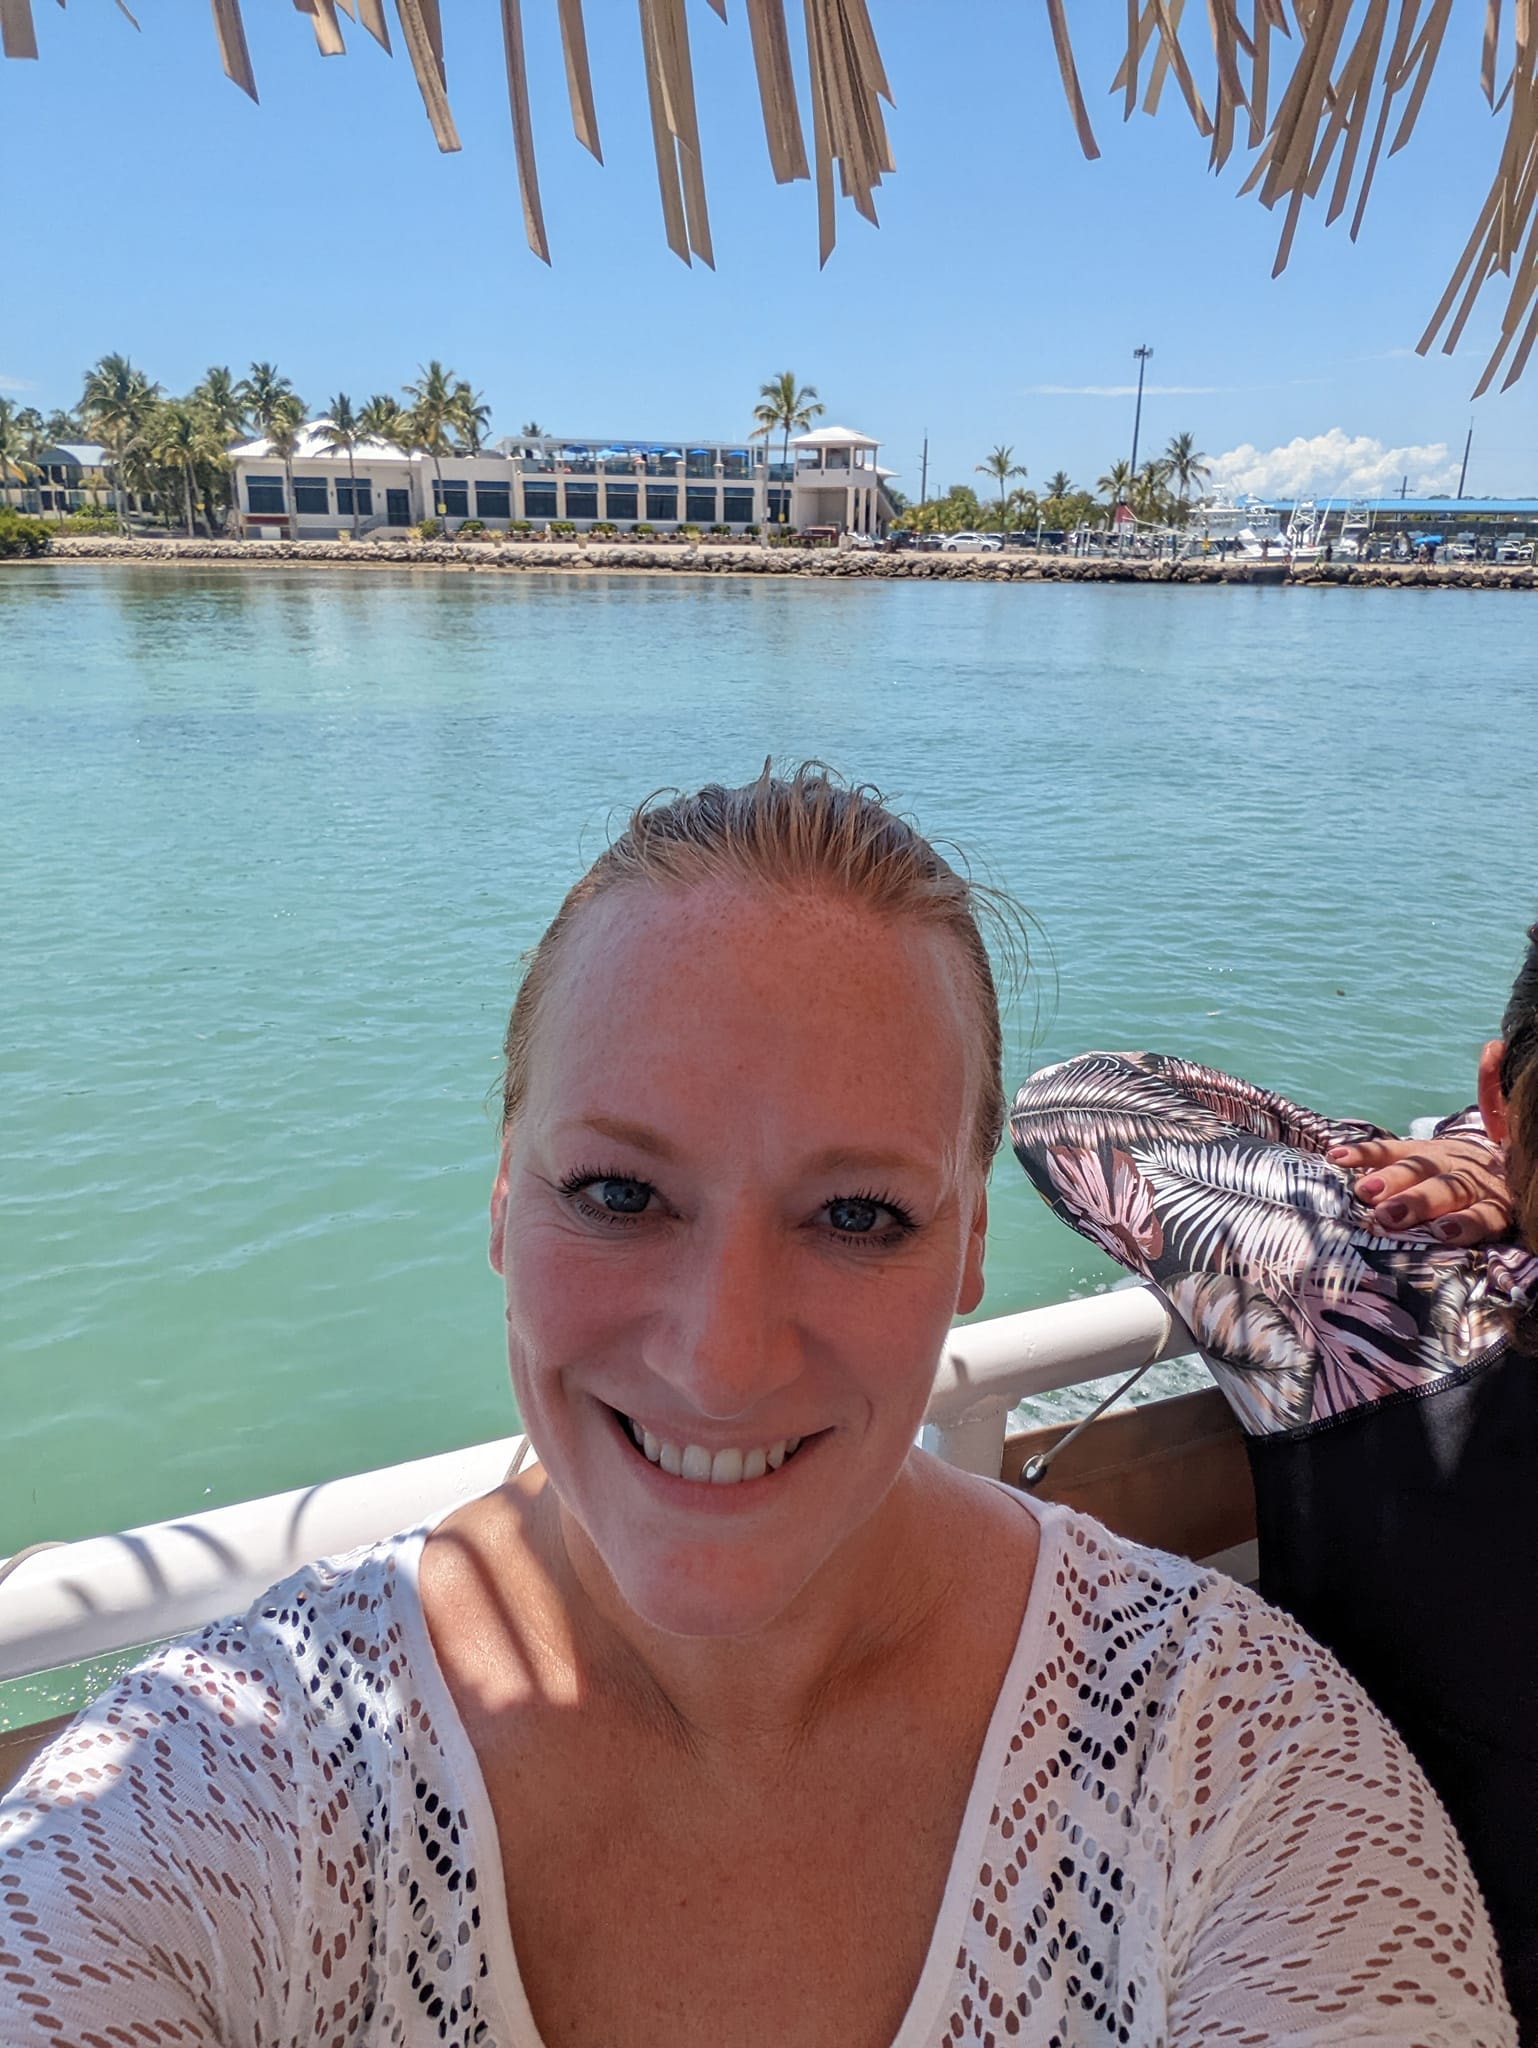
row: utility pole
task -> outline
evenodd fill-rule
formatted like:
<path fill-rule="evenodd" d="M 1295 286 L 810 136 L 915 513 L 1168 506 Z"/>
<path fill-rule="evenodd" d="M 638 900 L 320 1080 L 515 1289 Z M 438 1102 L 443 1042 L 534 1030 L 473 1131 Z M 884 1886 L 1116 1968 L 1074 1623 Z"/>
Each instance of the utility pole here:
<path fill-rule="evenodd" d="M 928 438 L 926 429 L 924 435 L 921 463 L 921 479 L 920 504 L 927 503 Z"/>
<path fill-rule="evenodd" d="M 1459 500 L 1463 498 L 1472 439 L 1473 423 L 1471 419 L 1469 426 L 1463 458 L 1458 487 L 1456 496 Z"/>
<path fill-rule="evenodd" d="M 1130 467 L 1129 489 L 1136 479 L 1141 410 L 1146 363 L 1153 353 L 1151 346 L 1141 345 L 1132 351 L 1139 365 L 1137 395 Z"/>

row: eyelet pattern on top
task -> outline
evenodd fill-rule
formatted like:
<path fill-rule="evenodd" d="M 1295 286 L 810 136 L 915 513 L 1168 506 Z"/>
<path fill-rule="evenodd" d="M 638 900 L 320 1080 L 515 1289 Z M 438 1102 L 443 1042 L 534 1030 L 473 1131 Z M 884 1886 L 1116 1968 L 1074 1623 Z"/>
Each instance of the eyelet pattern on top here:
<path fill-rule="evenodd" d="M 1123 1542 L 1083 1518 L 1048 1509 L 1026 1630 L 1038 1631 L 1017 1700 L 1003 1703 L 983 1759 L 959 1850 L 919 1990 L 894 2048 L 1194 2048 L 1199 2044 L 1415 2043 L 1424 2048 L 1506 2048 L 1513 2040 L 1484 1909 L 1444 1814 L 1396 1737 L 1332 1660 L 1285 1619 L 1217 1575 Z M 420 1532 L 297 1574 L 244 1617 L 157 1653 L 76 1719 L 0 1807 L 0 2041 L 26 2048 L 533 2048 L 511 1970 L 496 1856 L 479 1777 L 457 1720 L 440 1725 L 441 1688 L 412 1668 L 409 1643 L 424 1640 L 415 1588 Z"/>

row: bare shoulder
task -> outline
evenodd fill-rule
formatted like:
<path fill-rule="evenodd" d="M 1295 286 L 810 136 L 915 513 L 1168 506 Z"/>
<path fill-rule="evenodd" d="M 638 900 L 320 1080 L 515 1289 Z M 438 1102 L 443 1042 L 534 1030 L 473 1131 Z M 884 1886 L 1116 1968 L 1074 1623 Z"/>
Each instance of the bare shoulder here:
<path fill-rule="evenodd" d="M 504 1705 L 524 1696 L 542 1647 L 563 1630 L 561 1604 L 542 1553 L 540 1527 L 550 1510 L 543 1475 L 537 1471 L 464 1504 L 437 1523 L 424 1542 L 417 1575 L 421 1607 L 433 1648 L 456 1702 L 467 1712 L 472 1697 Z"/>
<path fill-rule="evenodd" d="M 951 1467 L 924 1453 L 914 1458 L 917 1510 L 907 1536 L 915 1554 L 967 1589 L 970 1600 L 1019 1602 L 1022 1614 L 1031 1592 L 1041 1546 L 1041 1522 L 1038 1507 L 1025 1496 L 996 1482 Z"/>

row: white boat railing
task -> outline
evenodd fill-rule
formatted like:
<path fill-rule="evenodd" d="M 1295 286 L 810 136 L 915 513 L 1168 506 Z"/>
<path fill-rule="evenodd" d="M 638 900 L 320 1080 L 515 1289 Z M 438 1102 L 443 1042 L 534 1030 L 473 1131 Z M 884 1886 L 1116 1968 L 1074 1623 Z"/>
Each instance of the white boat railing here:
<path fill-rule="evenodd" d="M 266 1588 L 311 1561 L 374 1541 L 498 1485 L 524 1439 L 514 1436 L 118 1533 L 56 1545 L 23 1557 L 0 1585 L 0 1680 L 27 1676 L 176 1636 L 248 1607 Z M 1081 1300 L 976 1322 L 954 1330 L 943 1354 L 921 1437 L 926 1448 L 953 1465 L 985 1474 L 999 1473 L 1009 1412 L 1021 1400 L 1191 1352 L 1194 1340 L 1155 1290 L 1140 1283 Z"/>

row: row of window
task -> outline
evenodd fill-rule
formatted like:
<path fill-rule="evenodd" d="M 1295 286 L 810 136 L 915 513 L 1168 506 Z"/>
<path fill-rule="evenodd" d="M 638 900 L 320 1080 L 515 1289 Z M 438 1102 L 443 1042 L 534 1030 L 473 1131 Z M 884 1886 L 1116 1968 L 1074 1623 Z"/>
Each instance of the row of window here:
<path fill-rule="evenodd" d="M 678 484 L 650 482 L 645 489 L 645 511 L 639 484 L 611 482 L 604 493 L 604 516 L 613 520 L 677 520 Z M 702 489 L 684 488 L 684 519 L 708 525 L 720 518 L 736 526 L 747 526 L 755 516 L 752 489 L 723 489 L 719 513 L 714 484 Z M 471 517 L 471 485 L 455 476 L 432 484 L 432 503 L 438 519 Z M 336 510 L 345 516 L 374 516 L 373 484 L 340 476 L 336 481 Z M 249 512 L 286 512 L 283 477 L 247 477 L 246 508 Z M 475 483 L 476 518 L 512 518 L 512 485 L 508 483 Z M 330 515 L 327 477 L 294 477 L 293 506 L 296 512 Z M 555 483 L 524 483 L 524 518 L 562 518 Z M 586 520 L 598 517 L 598 484 L 568 482 L 565 486 L 565 519 Z"/>
<path fill-rule="evenodd" d="M 604 516 L 616 522 L 650 521 L 672 523 L 680 519 L 678 486 L 647 484 L 643 501 L 640 486 L 611 483 L 606 485 Z M 716 489 L 712 487 L 684 489 L 684 518 L 689 523 L 751 523 L 755 516 L 753 489 L 724 488 L 718 513 Z M 440 518 L 463 519 L 471 516 L 471 487 L 466 480 L 433 480 L 434 513 Z M 247 479 L 247 506 L 252 514 L 283 514 L 286 509 L 283 477 L 254 476 Z M 513 517 L 512 487 L 506 483 L 474 483 L 474 512 L 481 519 L 507 521 Z M 531 520 L 553 520 L 562 516 L 556 483 L 529 481 L 523 487 L 524 516 Z M 296 513 L 329 516 L 328 478 L 299 476 L 293 480 Z M 600 518 L 598 485 L 567 481 L 564 516 L 574 521 L 591 521 Z M 335 480 L 337 514 L 372 516 L 373 486 L 367 481 Z"/>
<path fill-rule="evenodd" d="M 284 481 L 281 476 L 247 478 L 247 510 L 259 514 L 282 514 L 286 512 Z M 335 487 L 337 512 L 351 517 L 355 510 L 361 516 L 372 515 L 373 492 L 370 480 L 338 478 Z M 305 514 L 329 515 L 328 479 L 324 477 L 295 477 L 294 482 L 295 512 Z"/>

